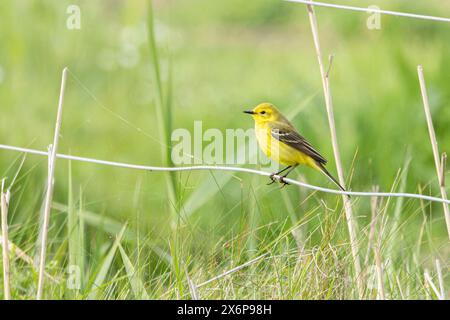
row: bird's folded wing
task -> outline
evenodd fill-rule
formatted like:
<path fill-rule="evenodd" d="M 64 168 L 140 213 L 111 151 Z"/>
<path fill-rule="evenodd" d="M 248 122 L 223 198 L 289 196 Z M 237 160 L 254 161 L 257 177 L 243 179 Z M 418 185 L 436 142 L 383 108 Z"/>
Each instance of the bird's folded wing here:
<path fill-rule="evenodd" d="M 293 148 L 298 150 L 309 156 L 318 162 L 326 165 L 327 160 L 316 151 L 311 145 L 308 141 L 292 128 L 289 126 L 284 126 L 280 125 L 271 127 L 271 135 L 276 139 L 288 145 Z"/>

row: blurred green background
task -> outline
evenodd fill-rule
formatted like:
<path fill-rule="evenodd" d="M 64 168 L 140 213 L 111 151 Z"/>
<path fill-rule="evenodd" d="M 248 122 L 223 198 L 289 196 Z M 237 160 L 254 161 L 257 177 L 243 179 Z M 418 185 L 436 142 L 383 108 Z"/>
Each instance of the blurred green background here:
<path fill-rule="evenodd" d="M 0 143 L 45 150 L 52 139 L 62 69 L 67 66 L 70 70 L 64 106 L 64 116 L 59 152 L 107 160 L 161 166 L 161 154 L 165 141 L 161 138 L 156 117 L 157 86 L 152 76 L 154 68 L 148 42 L 147 1 L 48 1 L 2 0 L 0 6 Z M 203 128 L 250 128 L 254 123 L 241 112 L 261 102 L 270 101 L 286 113 L 298 110 L 293 123 L 330 162 L 330 172 L 335 170 L 319 72 L 305 5 L 273 0 L 166 0 L 154 2 L 155 28 L 164 93 L 171 101 L 171 127 L 192 129 L 194 120 L 203 120 Z M 343 164 L 352 190 L 369 190 L 377 184 L 383 192 L 391 189 L 399 169 L 403 167 L 409 149 L 411 160 L 405 191 L 417 193 L 420 185 L 424 193 L 438 195 L 435 169 L 421 99 L 416 69 L 420 63 L 424 67 L 436 133 L 441 152 L 450 150 L 450 41 L 450 26 L 446 23 L 382 16 L 380 30 L 369 30 L 366 26 L 367 14 L 323 8 L 316 8 L 324 59 L 330 54 L 335 55 L 331 78 L 337 130 Z M 211 255 L 218 250 L 213 245 L 232 238 L 234 233 L 275 222 L 282 230 L 288 215 L 283 200 L 282 191 L 295 203 L 295 215 L 299 218 L 319 204 L 321 198 L 335 201 L 336 197 L 318 194 L 298 207 L 310 192 L 292 186 L 281 191 L 275 186 L 265 187 L 265 178 L 205 172 L 175 174 L 176 204 L 169 201 L 164 174 L 138 171 L 72 162 L 72 177 L 76 198 L 81 187 L 86 209 L 128 224 L 153 242 L 165 247 L 170 233 L 171 207 L 176 207 L 180 218 L 188 211 L 193 216 L 182 223 L 193 226 L 190 247 L 207 247 Z M 13 197 L 11 217 L 12 233 L 25 226 L 37 230 L 39 211 L 45 188 L 46 158 L 28 155 Z M 331 1 L 329 2 L 361 6 L 378 5 L 385 9 L 450 17 L 450 3 L 438 0 L 406 1 L 360 1 Z M 431 224 L 430 236 L 439 248 L 447 240 L 441 204 L 433 204 L 429 211 Z M 68 203 L 68 161 L 58 160 L 54 201 L 60 203 Z M 0 175 L 12 179 L 18 164 L 18 153 L 0 150 Z M 66 26 L 67 8 L 72 3 L 81 8 L 81 30 L 69 30 Z M 360 224 L 366 228 L 370 212 L 368 199 L 355 199 Z M 298 171 L 306 182 L 332 187 L 322 176 L 301 167 Z M 402 237 L 416 238 L 422 217 L 419 213 L 408 226 L 400 230 Z M 250 222 L 248 204 L 243 196 L 255 194 L 260 212 Z M 58 227 L 64 216 L 56 213 L 52 218 L 51 234 L 62 236 Z M 416 210 L 418 202 L 405 199 L 409 209 L 403 212 L 402 219 L 408 219 Z M 29 235 L 16 236 L 18 242 L 24 241 Z M 345 223 L 341 229 L 341 237 L 346 238 Z M 440 254 L 448 257 L 448 245 Z M 99 236 L 92 230 L 91 239 Z"/>

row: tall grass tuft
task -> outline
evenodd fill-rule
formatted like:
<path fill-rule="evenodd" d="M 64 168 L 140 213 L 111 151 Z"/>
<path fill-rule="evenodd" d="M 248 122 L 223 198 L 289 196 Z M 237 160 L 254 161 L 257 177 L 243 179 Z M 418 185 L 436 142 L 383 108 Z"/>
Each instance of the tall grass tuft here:
<path fill-rule="evenodd" d="M 112 268 L 113 261 L 127 227 L 127 224 L 125 224 L 120 231 L 111 247 L 106 255 L 103 260 L 102 263 L 95 274 L 95 278 L 93 278 L 89 287 L 88 299 L 95 299 L 102 296 L 107 290 L 107 278 L 108 274 Z"/>
<path fill-rule="evenodd" d="M 76 268 L 79 272 L 78 287 L 75 296 L 79 293 L 78 290 L 83 290 L 85 280 L 84 278 L 85 274 L 84 249 L 85 238 L 84 229 L 84 222 L 81 214 L 82 210 L 82 193 L 80 189 L 80 196 L 79 203 L 77 208 L 74 202 L 74 196 L 72 176 L 72 167 L 71 162 L 69 162 L 68 171 L 68 194 L 67 217 L 68 260 L 68 266 L 70 270 Z"/>
<path fill-rule="evenodd" d="M 152 0 L 148 0 L 148 7 L 147 21 L 148 33 L 148 41 L 150 52 L 150 56 L 153 68 L 152 78 L 156 86 L 156 99 L 155 103 L 156 111 L 156 120 L 159 132 L 160 139 L 162 147 L 161 154 L 162 165 L 173 166 L 171 158 L 171 148 L 172 116 L 172 84 L 171 67 L 169 67 L 169 72 L 166 96 L 164 93 L 163 84 L 161 76 L 161 67 L 156 40 L 155 26 Z M 164 173 L 166 180 L 166 187 L 170 203 L 169 204 L 169 209 L 172 214 L 172 227 L 174 226 L 174 222 L 177 214 L 177 199 L 175 173 L 171 172 Z"/>

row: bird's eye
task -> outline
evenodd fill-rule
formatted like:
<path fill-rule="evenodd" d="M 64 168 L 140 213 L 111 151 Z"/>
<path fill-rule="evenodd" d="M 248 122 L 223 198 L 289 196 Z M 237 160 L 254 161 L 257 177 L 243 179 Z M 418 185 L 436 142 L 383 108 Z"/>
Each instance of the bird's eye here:
<path fill-rule="evenodd" d="M 260 114 L 265 114 L 267 112 L 265 111 L 261 111 Z"/>

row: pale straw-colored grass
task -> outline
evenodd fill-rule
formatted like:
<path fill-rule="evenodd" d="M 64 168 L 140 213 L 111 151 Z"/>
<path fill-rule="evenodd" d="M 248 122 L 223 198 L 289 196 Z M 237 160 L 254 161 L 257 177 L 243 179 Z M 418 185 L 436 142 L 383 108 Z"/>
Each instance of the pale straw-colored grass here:
<path fill-rule="evenodd" d="M 417 68 L 421 92 L 425 114 L 428 128 L 433 155 L 435 163 L 436 172 L 438 179 L 440 192 L 443 199 L 447 199 L 447 195 L 445 185 L 445 162 L 446 156 L 444 153 L 442 156 L 442 160 L 440 160 L 438 144 L 433 124 L 430 108 L 427 90 L 422 66 L 418 66 Z M 447 203 L 443 203 L 444 216 L 446 223 L 449 238 L 450 240 L 450 212 L 449 207 Z"/>
<path fill-rule="evenodd" d="M 53 144 L 49 147 L 48 162 L 48 168 L 47 187 L 45 199 L 43 220 L 41 228 L 41 237 L 39 261 L 39 273 L 37 294 L 36 296 L 37 300 L 42 299 L 44 280 L 44 273 L 46 258 L 47 240 L 51 208 L 53 195 L 55 166 L 56 162 L 56 157 L 62 121 L 62 114 L 67 78 L 68 69 L 64 68 L 62 75 L 57 115 L 53 140 Z"/>
<path fill-rule="evenodd" d="M 310 5 L 307 5 L 307 9 L 310 21 L 311 28 L 317 57 L 321 76 L 330 131 L 334 156 L 337 170 L 339 183 L 345 188 L 346 188 L 343 168 L 341 160 L 337 136 L 334 115 L 333 104 L 329 79 L 329 75 L 333 59 L 330 55 L 329 67 L 326 72 L 323 63 L 317 22 L 314 7 Z M 358 292 L 358 296 L 362 299 L 364 292 L 364 288 L 361 273 L 361 267 L 357 236 L 357 227 L 353 212 L 351 201 L 348 196 L 343 196 L 344 209 L 345 211 L 349 235 L 356 281 Z"/>
<path fill-rule="evenodd" d="M 5 186 L 5 178 L 1 182 L 0 200 L 1 204 L 1 218 L 2 242 L 2 246 L 3 266 L 3 270 L 4 296 L 5 300 L 11 300 L 10 279 L 10 268 L 9 247 L 8 226 L 7 221 L 9 201 L 9 190 L 5 192 L 4 188 Z"/>

